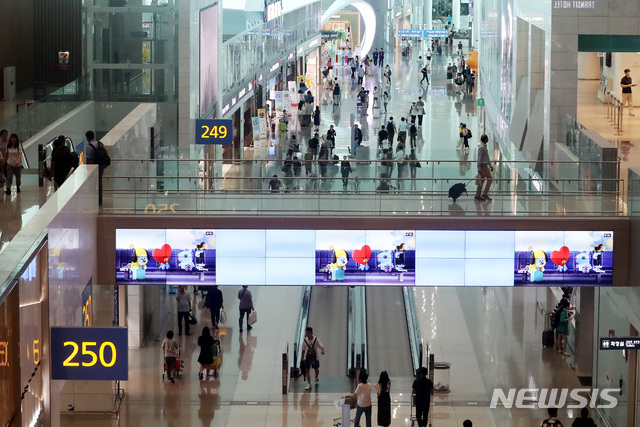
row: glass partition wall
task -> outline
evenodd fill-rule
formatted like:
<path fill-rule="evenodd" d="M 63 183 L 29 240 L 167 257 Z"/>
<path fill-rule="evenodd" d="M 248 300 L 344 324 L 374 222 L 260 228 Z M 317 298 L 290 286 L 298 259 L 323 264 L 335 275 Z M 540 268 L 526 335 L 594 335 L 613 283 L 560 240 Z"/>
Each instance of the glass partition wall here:
<path fill-rule="evenodd" d="M 177 0 L 162 1 L 144 0 L 125 1 L 121 0 L 93 0 L 85 5 L 84 34 L 86 70 L 90 92 L 96 100 L 111 101 L 148 101 L 161 102 L 177 97 L 177 53 L 178 17 Z"/>

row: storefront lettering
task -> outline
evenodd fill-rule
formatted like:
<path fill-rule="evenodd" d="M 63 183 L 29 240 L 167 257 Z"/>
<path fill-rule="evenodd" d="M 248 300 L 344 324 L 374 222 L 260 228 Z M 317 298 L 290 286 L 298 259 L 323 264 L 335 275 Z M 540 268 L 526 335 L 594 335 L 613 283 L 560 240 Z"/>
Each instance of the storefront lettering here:
<path fill-rule="evenodd" d="M 573 0 L 569 1 L 565 0 L 555 0 L 554 3 L 554 9 L 595 9 L 595 0 Z"/>

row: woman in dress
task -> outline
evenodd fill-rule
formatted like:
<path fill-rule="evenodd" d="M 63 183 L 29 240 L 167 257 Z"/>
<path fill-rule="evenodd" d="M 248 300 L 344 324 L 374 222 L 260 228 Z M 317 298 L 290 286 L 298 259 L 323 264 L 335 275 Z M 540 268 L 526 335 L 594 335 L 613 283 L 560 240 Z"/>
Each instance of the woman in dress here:
<path fill-rule="evenodd" d="M 200 346 L 200 353 L 198 359 L 198 363 L 200 364 L 199 379 L 203 381 L 203 373 L 205 368 L 213 363 L 213 352 L 212 347 L 214 343 L 213 337 L 211 336 L 210 331 L 208 327 L 204 327 L 201 335 L 198 339 L 198 346 Z"/>
<path fill-rule="evenodd" d="M 378 402 L 377 425 L 387 427 L 391 425 L 391 412 L 390 389 L 390 380 L 387 372 L 382 370 L 378 381 L 375 385 L 378 397 Z"/>
<path fill-rule="evenodd" d="M 16 180 L 17 193 L 20 193 L 22 164 L 22 148 L 17 134 L 13 133 L 10 137 L 7 145 L 6 168 L 6 189 L 5 193 L 10 196 L 11 192 L 11 188 L 14 175 Z"/>

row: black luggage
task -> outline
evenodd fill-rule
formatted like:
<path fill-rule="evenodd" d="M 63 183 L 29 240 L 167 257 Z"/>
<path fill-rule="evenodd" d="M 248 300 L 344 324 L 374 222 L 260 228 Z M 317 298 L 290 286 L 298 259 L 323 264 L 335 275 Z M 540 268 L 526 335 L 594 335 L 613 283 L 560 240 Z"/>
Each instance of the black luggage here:
<path fill-rule="evenodd" d="M 332 157 L 332 163 L 333 165 L 337 165 L 339 162 L 339 156 L 334 154 Z"/>
<path fill-rule="evenodd" d="M 461 193 L 469 194 L 467 193 L 466 184 L 464 183 L 456 183 L 449 189 L 449 193 L 448 197 L 453 199 L 454 204 L 458 198 L 463 194 Z"/>
<path fill-rule="evenodd" d="M 301 127 L 310 127 L 311 125 L 311 115 L 309 115 L 305 114 L 301 116 Z"/>
<path fill-rule="evenodd" d="M 553 329 L 548 329 L 543 331 L 542 339 L 542 343 L 543 347 L 553 347 L 554 345 L 554 333 Z"/>

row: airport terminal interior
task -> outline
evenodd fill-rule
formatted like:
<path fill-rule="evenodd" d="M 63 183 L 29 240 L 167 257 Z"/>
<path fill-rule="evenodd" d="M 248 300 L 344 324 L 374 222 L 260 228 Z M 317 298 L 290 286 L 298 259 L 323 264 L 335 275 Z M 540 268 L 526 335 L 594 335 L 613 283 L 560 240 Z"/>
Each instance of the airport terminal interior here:
<path fill-rule="evenodd" d="M 0 1 L 2 36 L 0 54 L 0 219 L 0 427 L 251 426 L 493 426 L 497 427 L 584 426 L 640 426 L 640 258 L 636 250 L 640 232 L 640 110 L 632 105 L 640 76 L 640 4 L 635 0 L 46 0 Z"/>

